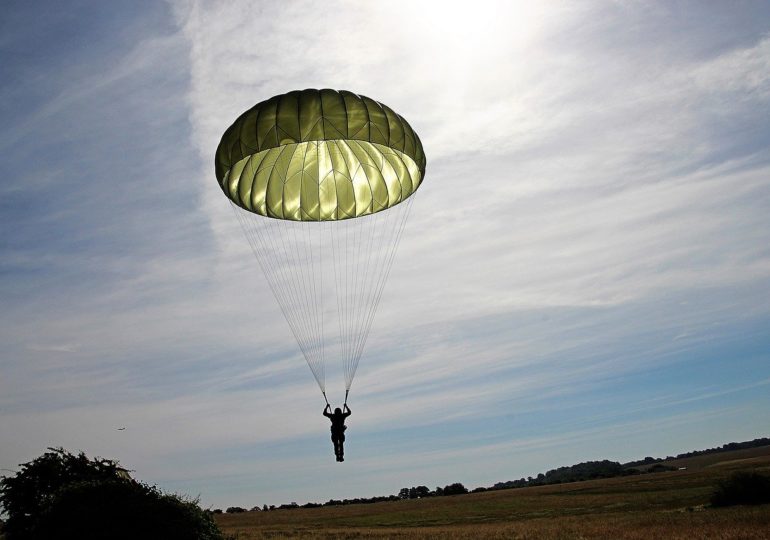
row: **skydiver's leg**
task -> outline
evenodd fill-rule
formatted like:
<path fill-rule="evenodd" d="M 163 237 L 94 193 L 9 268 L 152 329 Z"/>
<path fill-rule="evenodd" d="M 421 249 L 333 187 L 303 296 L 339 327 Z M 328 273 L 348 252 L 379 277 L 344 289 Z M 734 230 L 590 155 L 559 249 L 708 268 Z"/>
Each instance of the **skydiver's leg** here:
<path fill-rule="evenodd" d="M 339 461 L 344 461 L 344 445 L 345 437 L 344 433 L 339 436 L 338 442 L 339 446 L 339 450 L 338 457 Z"/>
<path fill-rule="evenodd" d="M 335 454 L 336 457 L 338 461 L 340 461 L 341 455 L 342 450 L 341 449 L 340 435 L 338 433 L 334 433 L 332 436 L 332 440 L 334 444 Z"/>

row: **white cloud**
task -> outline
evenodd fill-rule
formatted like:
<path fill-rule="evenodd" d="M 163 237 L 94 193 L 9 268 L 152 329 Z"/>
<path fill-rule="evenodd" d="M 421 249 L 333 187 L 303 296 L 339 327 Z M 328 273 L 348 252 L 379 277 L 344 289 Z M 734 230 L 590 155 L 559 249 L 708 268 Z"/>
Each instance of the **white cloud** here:
<path fill-rule="evenodd" d="M 82 217 L 77 233 L 104 241 L 98 250 L 3 251 L 3 262 L 27 274 L 49 268 L 38 287 L 3 316 L 0 403 L 3 468 L 52 443 L 119 457 L 143 476 L 182 483 L 194 463 L 202 486 L 218 474 L 236 474 L 254 450 L 262 461 L 247 470 L 273 475 L 319 467 L 322 458 L 305 449 L 279 458 L 270 454 L 276 445 L 313 439 L 328 445 L 318 409 L 320 397 L 213 175 L 212 156 L 222 132 L 238 114 L 256 102 L 291 89 L 313 87 L 347 88 L 386 102 L 410 121 L 424 142 L 429 166 L 353 389 L 356 430 L 371 449 L 378 434 L 407 429 L 441 429 L 429 449 L 414 456 L 415 468 L 442 460 L 431 474 L 437 478 L 462 462 L 496 456 L 478 477 L 496 476 L 492 466 L 510 466 L 509 452 L 537 454 L 579 441 L 585 454 L 617 435 L 649 428 L 633 420 L 614 431 L 598 427 L 563 435 L 547 434 L 558 421 L 558 409 L 591 400 L 612 402 L 623 419 L 647 407 L 636 400 L 621 407 L 610 383 L 677 363 L 730 334 L 729 324 L 767 320 L 764 292 L 770 282 L 767 133 L 760 120 L 768 105 L 768 37 L 705 54 L 688 54 L 675 32 L 655 26 L 665 10 L 634 3 L 622 15 L 608 7 L 503 3 L 482 9 L 458 3 L 441 10 L 396 3 L 264 4 L 181 2 L 174 4 L 179 35 L 143 37 L 115 68 L 74 83 L 33 114 L 18 133 L 3 133 L 0 143 L 10 148 L 69 110 L 86 110 L 76 134 L 105 133 L 101 108 L 89 112 L 88 104 L 123 103 L 125 115 L 159 137 L 154 151 L 122 138 L 120 152 L 131 155 L 131 142 L 141 150 L 143 167 L 128 159 L 113 180 L 149 189 L 152 195 L 102 204 L 100 156 L 84 150 L 83 182 L 44 223 L 46 232 Z M 473 419 L 503 422 L 503 403 L 543 420 L 542 431 L 513 442 L 478 443 L 457 424 Z M 389 446 L 382 455 L 353 464 L 361 479 L 346 484 L 369 495 L 388 489 L 365 488 L 363 482 L 382 482 L 412 457 L 413 450 Z M 671 399 L 666 390 L 648 389 L 664 401 L 654 410 L 671 418 L 670 433 L 687 423 L 670 411 L 700 398 Z M 41 189 L 60 183 L 73 167 L 49 165 L 37 179 Z M 172 84 L 155 86 L 158 74 L 190 68 Z M 186 106 L 190 126 L 166 124 Z M 277 480 L 264 491 L 283 494 Z M 618 35 L 619 16 L 629 35 Z"/>

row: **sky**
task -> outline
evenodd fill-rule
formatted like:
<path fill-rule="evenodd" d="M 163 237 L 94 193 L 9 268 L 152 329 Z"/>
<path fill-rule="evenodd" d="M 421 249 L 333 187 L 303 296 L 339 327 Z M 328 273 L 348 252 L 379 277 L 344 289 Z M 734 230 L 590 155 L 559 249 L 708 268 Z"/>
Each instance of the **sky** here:
<path fill-rule="evenodd" d="M 586 460 L 627 460 L 672 454 L 770 435 L 770 405 L 770 5 L 766 2 L 376 2 L 133 1 L 5 2 L 0 22 L 0 468 L 9 473 L 54 445 L 118 460 L 142 481 L 199 498 L 205 507 L 252 506 L 394 494 L 409 485 L 482 487 Z M 344 464 L 335 463 L 319 390 L 214 177 L 213 155 L 222 133 L 242 111 L 274 95 L 305 88 L 347 89 L 383 102 L 405 117 L 423 140 L 428 166 L 353 385 Z"/>

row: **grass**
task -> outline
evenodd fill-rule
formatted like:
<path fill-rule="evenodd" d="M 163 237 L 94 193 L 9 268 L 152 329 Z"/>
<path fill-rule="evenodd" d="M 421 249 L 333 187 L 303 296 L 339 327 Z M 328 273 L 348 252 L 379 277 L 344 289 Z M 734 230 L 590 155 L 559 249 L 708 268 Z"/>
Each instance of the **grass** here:
<path fill-rule="evenodd" d="M 217 522 L 224 532 L 237 540 L 272 538 L 352 539 L 413 538 L 457 538 L 568 539 L 591 538 L 643 539 L 656 538 L 766 539 L 770 530 L 770 505 L 711 508 L 707 503 L 718 482 L 736 471 L 756 471 L 770 474 L 770 446 L 747 453 L 742 450 L 717 454 L 719 459 L 704 460 L 702 456 L 676 461 L 687 470 L 557 485 L 497 491 L 455 496 L 348 506 L 218 515 Z"/>

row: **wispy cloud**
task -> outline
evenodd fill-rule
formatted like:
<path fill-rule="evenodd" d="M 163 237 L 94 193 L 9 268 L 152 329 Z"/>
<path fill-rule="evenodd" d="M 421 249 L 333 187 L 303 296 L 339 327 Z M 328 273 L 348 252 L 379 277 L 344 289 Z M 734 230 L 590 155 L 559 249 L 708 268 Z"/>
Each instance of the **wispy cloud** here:
<path fill-rule="evenodd" d="M 67 343 L 61 344 L 34 344 L 34 343 L 27 346 L 28 349 L 32 351 L 51 352 L 55 352 L 73 353 L 78 351 L 80 347 L 76 344 Z"/>
<path fill-rule="evenodd" d="M 634 457 L 707 445 L 719 434 L 750 437 L 770 428 L 763 416 L 770 314 L 765 297 L 770 284 L 769 211 L 770 13 L 763 7 L 741 10 L 693 4 L 685 10 L 662 4 L 533 5 L 523 2 L 478 5 L 338 2 L 327 5 L 179 1 L 144 12 L 120 4 L 121 21 L 100 10 L 85 30 L 93 46 L 63 40 L 55 55 L 36 54 L 26 65 L 6 53 L 0 95 L 5 96 L 0 144 L 3 154 L 0 212 L 0 467 L 13 466 L 54 443 L 120 459 L 149 481 L 202 492 L 204 502 L 244 505 L 246 496 L 268 501 L 388 493 L 399 483 L 447 483 L 461 464 L 471 486 L 531 473 L 586 457 Z M 406 117 L 422 137 L 429 166 L 352 390 L 351 473 L 334 494 L 324 487 L 333 474 L 320 396 L 213 176 L 212 154 L 224 129 L 245 109 L 274 94 L 309 87 L 347 88 L 385 102 Z M 341 395 L 337 366 L 329 363 L 330 397 Z M 26 43 L 23 32 L 3 32 L 3 47 Z M 42 18 L 48 35 L 67 31 L 64 22 Z M 408 480 L 422 469 L 426 479 Z"/>

